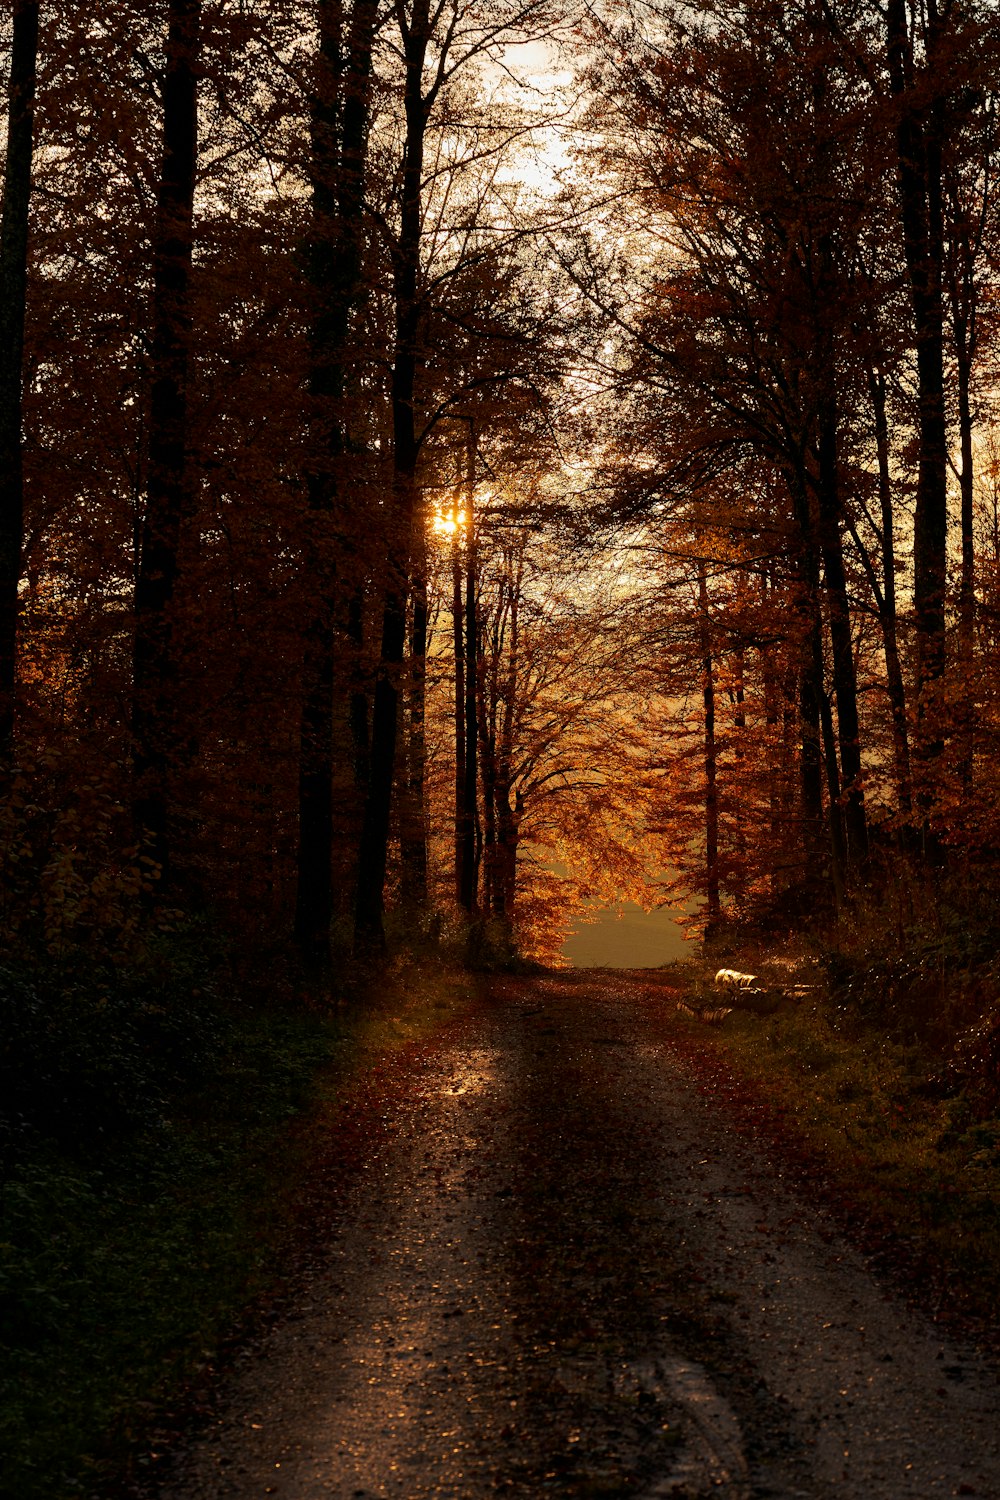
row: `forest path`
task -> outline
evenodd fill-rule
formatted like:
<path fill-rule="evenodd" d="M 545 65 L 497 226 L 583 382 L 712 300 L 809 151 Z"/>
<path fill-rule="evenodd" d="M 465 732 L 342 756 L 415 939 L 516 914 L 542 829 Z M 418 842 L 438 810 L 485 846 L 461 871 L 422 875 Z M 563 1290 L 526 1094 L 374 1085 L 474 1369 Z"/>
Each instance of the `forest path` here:
<path fill-rule="evenodd" d="M 994 1373 L 887 1292 L 819 1208 L 789 1190 L 762 1145 L 735 1135 L 731 1118 L 698 1088 L 671 1046 L 672 998 L 633 977 L 587 972 L 541 979 L 496 981 L 487 1000 L 422 1059 L 419 1084 L 389 1109 L 388 1131 L 369 1159 L 331 1236 L 328 1266 L 312 1283 L 308 1297 L 229 1378 L 212 1428 L 176 1460 L 163 1500 L 321 1500 L 517 1497 L 860 1497 L 876 1500 L 968 1494 L 1000 1500 L 1000 1395 Z"/>

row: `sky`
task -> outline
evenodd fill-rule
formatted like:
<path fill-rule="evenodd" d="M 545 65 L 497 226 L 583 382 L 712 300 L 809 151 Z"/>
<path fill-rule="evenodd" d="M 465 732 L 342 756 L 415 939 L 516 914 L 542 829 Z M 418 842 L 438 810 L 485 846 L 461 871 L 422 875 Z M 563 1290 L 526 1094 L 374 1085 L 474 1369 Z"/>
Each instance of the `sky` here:
<path fill-rule="evenodd" d="M 675 919 L 676 914 L 666 908 L 647 913 L 633 903 L 625 903 L 620 916 L 618 910 L 602 909 L 596 921 L 575 926 L 563 946 L 563 956 L 575 967 L 641 968 L 657 966 L 690 956 L 692 946 L 685 941 L 683 930 Z"/>

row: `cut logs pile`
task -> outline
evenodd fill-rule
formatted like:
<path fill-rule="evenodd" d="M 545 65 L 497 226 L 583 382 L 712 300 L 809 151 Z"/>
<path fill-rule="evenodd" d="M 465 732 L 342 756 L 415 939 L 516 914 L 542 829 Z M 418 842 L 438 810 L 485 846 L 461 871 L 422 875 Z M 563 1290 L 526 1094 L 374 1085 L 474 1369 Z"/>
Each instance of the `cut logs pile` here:
<path fill-rule="evenodd" d="M 714 984 L 725 996 L 726 1004 L 707 1004 L 697 999 L 692 1003 L 684 1001 L 678 1002 L 677 1009 L 708 1024 L 718 1024 L 734 1010 L 741 1010 L 760 1015 L 771 1015 L 785 999 L 797 1000 L 814 987 L 806 985 L 778 986 L 766 986 L 758 983 L 758 976 L 728 968 L 721 968 L 715 973 Z"/>

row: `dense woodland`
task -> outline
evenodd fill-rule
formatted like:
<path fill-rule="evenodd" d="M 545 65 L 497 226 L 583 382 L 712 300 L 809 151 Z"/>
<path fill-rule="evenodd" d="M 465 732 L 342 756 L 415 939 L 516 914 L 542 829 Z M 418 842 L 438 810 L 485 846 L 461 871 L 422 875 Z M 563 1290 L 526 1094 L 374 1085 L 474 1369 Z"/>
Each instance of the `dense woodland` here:
<path fill-rule="evenodd" d="M 696 897 L 699 931 L 738 921 L 829 923 L 864 908 L 900 931 L 942 886 L 988 892 L 1000 842 L 1000 436 L 996 416 L 1000 14 L 988 0 L 713 0 L 573 8 L 548 0 L 162 0 L 13 0 L 2 39 L 10 70 L 0 258 L 0 800 L 3 934 L 9 953 L 64 955 L 94 942 L 116 954 L 197 913 L 257 944 L 294 944 L 308 967 L 384 950 L 387 921 L 401 931 L 466 927 L 475 940 L 551 956 L 581 901 Z"/>
<path fill-rule="evenodd" d="M 428 1039 L 487 1012 L 524 1025 L 561 993 L 565 1028 L 524 1029 L 511 1065 L 538 1106 L 517 1171 L 532 1179 L 488 1225 L 565 1224 L 576 1320 L 608 1226 L 648 1292 L 646 1241 L 593 1196 L 612 1180 L 646 1211 L 652 1115 L 617 1136 L 600 1111 L 651 1072 L 623 1042 L 613 1074 L 593 1065 L 610 1003 L 646 1017 L 670 1055 L 694 1059 L 713 1109 L 745 1094 L 755 1142 L 773 1114 L 782 1172 L 870 1211 L 912 1289 L 939 1263 L 940 1308 L 976 1307 L 994 1326 L 1000 1275 L 1000 513 L 1000 5 L 992 0 L 52 0 L 10 0 L 0 18 L 0 970 L 0 1494 L 31 1500 L 114 1493 L 128 1465 L 144 1484 L 163 1446 L 159 1412 L 201 1392 L 234 1330 L 342 1221 L 326 1204 L 391 1124 Z M 633 980 L 524 977 L 531 960 L 554 963 L 573 917 L 625 900 L 684 907 L 699 961 Z M 722 1006 L 711 976 L 730 963 L 764 978 Z M 544 1233 L 511 1252 L 540 1289 Z M 489 1103 L 508 1119 L 508 1081 Z M 493 1144 L 482 1181 L 501 1181 Z M 469 972 L 520 969 L 493 984 Z"/>

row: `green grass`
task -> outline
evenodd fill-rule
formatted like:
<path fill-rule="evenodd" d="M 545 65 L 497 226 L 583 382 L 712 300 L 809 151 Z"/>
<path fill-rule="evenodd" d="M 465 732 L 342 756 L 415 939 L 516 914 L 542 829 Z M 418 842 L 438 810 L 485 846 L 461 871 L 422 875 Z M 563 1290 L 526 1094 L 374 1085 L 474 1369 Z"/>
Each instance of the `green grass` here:
<path fill-rule="evenodd" d="M 789 1129 L 821 1163 L 841 1204 L 855 1221 L 867 1220 L 869 1244 L 884 1253 L 887 1264 L 906 1275 L 916 1269 L 926 1276 L 931 1309 L 996 1329 L 996 1308 L 1000 1299 L 1000 1122 L 978 1088 L 947 1081 L 940 1052 L 911 1039 L 903 1041 L 879 1026 L 847 1014 L 822 988 L 817 996 L 764 1017 L 734 1011 L 719 1028 L 683 1022 L 691 1040 L 726 1059 L 741 1080 L 771 1107 L 771 1118 L 782 1131 Z"/>
<path fill-rule="evenodd" d="M 202 1017 L 209 1043 L 184 1076 L 176 1070 L 166 1082 L 147 1052 L 137 1047 L 108 1063 L 116 1089 L 127 1088 L 134 1074 L 137 1096 L 108 1111 L 97 1108 L 102 1057 L 63 1016 L 48 1028 L 68 1055 L 66 1078 L 79 1080 L 84 1051 L 91 1071 L 87 1090 L 64 1108 L 53 1131 L 34 1125 L 14 1133 L 3 1153 L 0 1193 L 0 1493 L 23 1500 L 59 1500 L 104 1493 L 129 1462 L 145 1462 L 158 1414 L 205 1376 L 249 1305 L 274 1284 L 287 1260 L 317 1156 L 329 1143 L 343 1096 L 372 1064 L 429 1035 L 469 1000 L 468 981 L 428 963 L 389 974 L 374 999 L 347 1012 L 238 1006 L 201 995 L 173 996 L 178 1011 Z M 57 1067 L 46 1083 L 53 1097 L 69 1087 Z"/>

